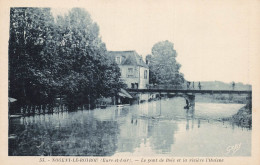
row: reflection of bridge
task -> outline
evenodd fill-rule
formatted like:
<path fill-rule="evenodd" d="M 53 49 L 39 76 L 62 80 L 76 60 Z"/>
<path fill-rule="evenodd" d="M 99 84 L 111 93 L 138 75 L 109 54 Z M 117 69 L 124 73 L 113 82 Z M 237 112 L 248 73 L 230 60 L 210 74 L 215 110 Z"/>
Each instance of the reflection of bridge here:
<path fill-rule="evenodd" d="M 252 91 L 250 90 L 191 90 L 187 89 L 185 90 L 167 89 L 128 89 L 126 90 L 130 93 L 150 94 L 149 93 L 169 94 L 172 94 L 184 97 L 186 99 L 187 103 L 187 105 L 194 106 L 195 104 L 195 94 L 239 94 L 237 95 L 243 94 L 247 94 L 251 99 Z"/>

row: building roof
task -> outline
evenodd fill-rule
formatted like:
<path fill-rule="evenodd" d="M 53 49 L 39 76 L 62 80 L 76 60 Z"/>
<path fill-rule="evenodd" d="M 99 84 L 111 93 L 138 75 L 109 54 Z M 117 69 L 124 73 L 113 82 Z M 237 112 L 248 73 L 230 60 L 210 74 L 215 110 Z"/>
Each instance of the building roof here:
<path fill-rule="evenodd" d="M 129 50 L 131 51 L 108 51 L 108 56 L 114 60 L 115 60 L 115 58 L 119 56 L 123 58 L 121 58 L 121 64 L 119 65 L 130 65 L 141 66 L 147 68 L 148 68 L 147 64 L 143 61 L 142 57 L 135 51 L 133 50 Z"/>

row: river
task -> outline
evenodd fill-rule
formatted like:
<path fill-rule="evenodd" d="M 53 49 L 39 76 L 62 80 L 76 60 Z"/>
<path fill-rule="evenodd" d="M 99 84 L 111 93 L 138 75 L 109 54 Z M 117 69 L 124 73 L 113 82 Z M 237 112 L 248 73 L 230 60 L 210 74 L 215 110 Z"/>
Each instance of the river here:
<path fill-rule="evenodd" d="M 184 109 L 185 103 L 184 98 L 176 97 L 178 98 L 165 99 L 149 102 L 145 102 L 141 104 L 121 107 L 108 107 L 105 109 L 86 110 L 73 112 L 65 112 L 57 114 L 38 115 L 23 118 L 11 119 L 9 126 L 9 134 L 14 134 L 18 136 L 13 140 L 9 140 L 9 155 L 47 155 L 92 156 L 194 156 L 251 156 L 251 129 L 240 127 L 229 122 L 224 122 L 218 119 L 225 117 L 229 117 L 236 113 L 244 104 L 234 104 L 204 103 L 196 102 L 195 107 L 188 110 Z"/>

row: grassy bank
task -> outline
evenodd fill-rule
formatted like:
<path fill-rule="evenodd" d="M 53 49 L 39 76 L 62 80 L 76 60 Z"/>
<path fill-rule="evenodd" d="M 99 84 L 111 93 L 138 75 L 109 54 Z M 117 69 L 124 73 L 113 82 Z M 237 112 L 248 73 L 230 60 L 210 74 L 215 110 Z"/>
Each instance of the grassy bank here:
<path fill-rule="evenodd" d="M 252 126 L 252 105 L 251 101 L 252 100 L 248 101 L 246 105 L 240 109 L 239 110 L 236 114 L 229 118 L 225 118 L 222 120 L 226 121 L 229 121 L 239 126 L 245 127 L 248 128 L 250 128 L 251 130 Z"/>
<path fill-rule="evenodd" d="M 196 99 L 195 97 L 196 102 L 221 103 L 228 103 L 246 104 L 246 105 L 239 109 L 237 113 L 231 117 L 221 119 L 224 121 L 229 121 L 239 126 L 250 128 L 252 127 L 252 102 L 250 98 L 249 99 L 247 95 L 233 95 L 225 94 L 213 95 L 206 94 L 202 95 L 196 95 Z"/>

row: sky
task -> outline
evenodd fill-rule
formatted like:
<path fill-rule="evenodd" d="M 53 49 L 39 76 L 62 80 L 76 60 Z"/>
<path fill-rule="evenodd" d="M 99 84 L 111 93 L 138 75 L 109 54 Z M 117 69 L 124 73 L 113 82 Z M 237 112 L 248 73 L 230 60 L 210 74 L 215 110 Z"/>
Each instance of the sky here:
<path fill-rule="evenodd" d="M 108 50 L 112 51 L 121 50 L 134 50 L 145 58 L 146 55 L 151 53 L 152 46 L 158 42 L 167 40 L 174 43 L 174 47 L 178 54 L 177 60 L 182 66 L 180 70 L 188 81 L 220 81 L 229 82 L 233 81 L 237 82 L 250 83 L 250 76 L 249 69 L 250 65 L 249 50 L 249 8 L 246 0 L 228 0 L 224 1 L 212 0 L 181 1 L 167 0 L 157 1 L 153 0 L 129 1 L 88 1 L 89 3 L 80 4 L 80 7 L 84 8 L 91 14 L 92 18 L 100 27 L 100 35 Z M 65 13 L 69 8 L 60 8 L 54 7 L 53 12 L 55 15 L 59 13 Z M 76 2 L 74 7 L 78 6 Z"/>

